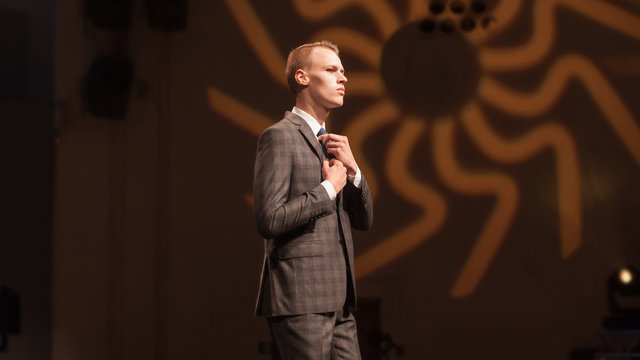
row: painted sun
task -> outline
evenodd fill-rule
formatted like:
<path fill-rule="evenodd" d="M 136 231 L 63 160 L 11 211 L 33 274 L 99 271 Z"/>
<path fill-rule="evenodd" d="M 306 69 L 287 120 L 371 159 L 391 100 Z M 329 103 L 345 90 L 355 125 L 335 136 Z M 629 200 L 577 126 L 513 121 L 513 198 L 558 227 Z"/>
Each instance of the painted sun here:
<path fill-rule="evenodd" d="M 410 171 L 409 160 L 416 152 L 418 142 L 427 139 L 430 152 L 419 154 L 425 166 L 431 166 L 439 181 L 453 191 L 464 196 L 491 196 L 495 201 L 473 246 L 450 291 L 452 297 L 464 297 L 473 293 L 482 280 L 506 238 L 520 204 L 520 185 L 507 173 L 468 170 L 459 163 L 455 148 L 458 133 L 464 132 L 484 157 L 503 166 L 521 163 L 545 151 L 553 151 L 555 166 L 549 173 L 556 177 L 560 252 L 563 259 L 570 258 L 581 245 L 582 213 L 579 152 L 573 136 L 561 122 L 544 119 L 545 114 L 559 102 L 569 82 L 576 82 L 585 89 L 623 146 L 640 166 L 640 129 L 635 119 L 605 75 L 587 56 L 573 52 L 550 58 L 556 31 L 556 10 L 562 8 L 640 42 L 640 18 L 602 0 L 538 0 L 532 5 L 532 32 L 528 41 L 516 46 L 498 48 L 487 45 L 494 36 L 506 30 L 523 14 L 524 0 L 498 1 L 486 7 L 483 1 L 442 1 L 406 0 L 406 15 L 399 14 L 389 0 L 292 0 L 291 5 L 300 18 L 319 27 L 313 36 L 300 42 L 328 39 L 338 44 L 342 51 L 361 60 L 369 69 L 349 72 L 348 95 L 368 98 L 372 103 L 350 119 L 343 133 L 348 136 L 359 165 L 369 181 L 375 196 L 384 180 L 398 198 L 420 209 L 421 215 L 412 222 L 358 255 L 356 259 L 357 278 L 363 278 L 406 255 L 436 234 L 448 219 L 449 207 L 446 197 Z M 224 0 L 241 33 L 277 86 L 286 87 L 283 74 L 284 59 L 281 51 L 256 12 L 247 0 Z M 211 85 L 206 91 L 211 109 L 256 137 L 273 122 L 257 110 Z M 534 91 L 523 93 L 501 83 L 498 74 L 517 73 L 548 61 L 548 70 Z M 356 8 L 371 18 L 378 31 L 376 39 L 347 25 L 323 27 L 321 23 L 347 8 Z M 506 138 L 493 128 L 486 114 L 487 107 L 518 120 L 534 119 L 528 132 L 515 138 Z M 376 172 L 364 148 L 365 141 L 378 131 L 390 126 L 394 129 L 383 160 L 383 173 Z M 446 55 L 453 49 L 464 56 L 465 66 L 451 67 Z M 433 85 L 461 76 L 465 79 L 434 93 Z M 471 75 L 460 74 L 461 67 Z"/>

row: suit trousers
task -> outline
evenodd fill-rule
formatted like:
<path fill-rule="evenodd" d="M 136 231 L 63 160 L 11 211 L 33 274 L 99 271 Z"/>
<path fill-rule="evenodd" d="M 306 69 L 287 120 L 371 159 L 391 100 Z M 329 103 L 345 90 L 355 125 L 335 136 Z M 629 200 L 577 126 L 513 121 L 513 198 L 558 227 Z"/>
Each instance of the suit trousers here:
<path fill-rule="evenodd" d="M 357 336 L 356 320 L 350 311 L 314 314 L 306 314 L 290 316 L 281 316 L 271 317 L 267 319 L 270 331 L 277 344 L 281 360 L 296 360 L 300 359 L 315 360 L 361 360 L 361 356 Z"/>

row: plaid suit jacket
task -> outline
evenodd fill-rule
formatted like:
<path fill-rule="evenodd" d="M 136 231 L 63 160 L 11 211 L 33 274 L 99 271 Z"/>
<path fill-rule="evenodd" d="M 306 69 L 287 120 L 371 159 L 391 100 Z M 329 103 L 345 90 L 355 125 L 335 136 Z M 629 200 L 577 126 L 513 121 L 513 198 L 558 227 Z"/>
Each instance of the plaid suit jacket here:
<path fill-rule="evenodd" d="M 258 142 L 254 176 L 255 215 L 259 232 L 265 240 L 265 252 L 255 315 L 272 316 L 340 311 L 344 308 L 347 291 L 347 265 L 350 269 L 353 299 L 346 307 L 355 310 L 355 282 L 353 267 L 354 254 L 351 227 L 362 230 L 370 229 L 373 219 L 373 207 L 371 195 L 366 179 L 362 176 L 361 187 L 357 188 L 349 182 L 338 195 L 337 201 L 331 200 L 322 184 L 322 162 L 324 155 L 316 136 L 308 125 L 301 117 L 287 111 L 283 119 L 263 132 Z M 342 249 L 341 231 L 346 249 L 347 257 Z"/>

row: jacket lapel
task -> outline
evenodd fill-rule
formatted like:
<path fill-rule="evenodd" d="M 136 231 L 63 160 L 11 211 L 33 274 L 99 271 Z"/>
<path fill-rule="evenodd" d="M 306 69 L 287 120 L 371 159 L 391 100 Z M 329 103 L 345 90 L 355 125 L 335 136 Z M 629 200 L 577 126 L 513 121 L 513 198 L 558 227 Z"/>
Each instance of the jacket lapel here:
<path fill-rule="evenodd" d="M 285 114 L 285 118 L 292 122 L 294 124 L 298 126 L 300 133 L 304 136 L 306 140 L 311 146 L 320 160 L 323 160 L 325 156 L 321 146 L 317 138 L 316 134 L 314 134 L 309 126 L 304 119 L 295 114 L 291 112 L 287 111 Z"/>

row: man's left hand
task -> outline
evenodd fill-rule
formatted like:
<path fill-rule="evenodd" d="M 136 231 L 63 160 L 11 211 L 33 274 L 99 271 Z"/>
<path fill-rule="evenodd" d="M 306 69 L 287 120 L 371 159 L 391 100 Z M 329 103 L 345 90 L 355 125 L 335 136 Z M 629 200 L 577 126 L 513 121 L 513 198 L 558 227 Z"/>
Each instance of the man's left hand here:
<path fill-rule="evenodd" d="M 347 175 L 353 176 L 356 174 L 358 167 L 349 145 L 348 138 L 345 136 L 329 133 L 318 137 L 319 141 L 323 142 L 329 154 L 333 155 L 337 160 L 341 161 L 347 170 Z"/>

